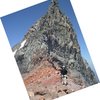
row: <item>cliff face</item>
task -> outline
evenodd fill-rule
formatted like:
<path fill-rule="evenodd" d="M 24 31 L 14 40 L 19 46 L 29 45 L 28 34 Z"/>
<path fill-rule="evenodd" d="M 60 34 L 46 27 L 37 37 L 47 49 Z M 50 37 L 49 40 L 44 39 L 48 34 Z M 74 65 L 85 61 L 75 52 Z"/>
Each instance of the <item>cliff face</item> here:
<path fill-rule="evenodd" d="M 13 48 L 13 50 L 15 57 L 17 63 L 21 73 L 25 81 L 26 86 L 30 91 L 29 87 L 30 87 L 34 90 L 31 91 L 35 91 L 36 87 L 32 88 L 30 85 L 30 84 L 36 86 L 34 85 L 35 83 L 38 87 L 38 80 L 41 80 L 39 84 L 42 85 L 50 82 L 52 83 L 47 76 L 50 74 L 50 78 L 52 76 L 51 80 L 57 85 L 55 86 L 54 84 L 49 86 L 54 86 L 60 88 L 64 88 L 63 90 L 59 89 L 60 93 L 64 94 L 72 92 L 71 90 L 73 87 L 73 91 L 75 91 L 84 87 L 97 83 L 95 76 L 91 69 L 87 66 L 87 62 L 83 60 L 78 42 L 76 33 L 75 33 L 71 23 L 69 19 L 60 11 L 59 6 L 57 0 L 52 0 L 47 13 L 42 17 L 30 28 L 28 32 L 25 36 L 23 40 Z M 67 70 L 68 70 L 68 83 L 73 85 L 71 88 L 70 85 L 64 87 L 61 85 L 61 81 L 59 73 L 59 69 L 64 65 L 65 65 Z M 47 88 L 43 88 L 44 90 L 48 90 L 49 88 L 47 85 Z M 52 93 L 54 92 L 49 92 L 51 93 L 51 97 L 49 98 L 52 98 Z M 57 95 L 55 94 L 54 98 L 56 98 Z M 49 74 L 47 70 L 49 70 L 50 73 Z M 43 76 L 44 78 L 45 79 L 41 79 Z M 57 91 L 57 89 L 53 89 L 56 91 Z M 45 94 L 49 93 L 48 91 L 47 93 L 43 93 Z M 40 78 L 39 78 L 39 74 L 41 78 Z M 37 76 L 37 78 L 34 77 Z M 33 74 L 35 73 L 36 75 Z M 64 90 L 65 88 L 65 92 Z"/>

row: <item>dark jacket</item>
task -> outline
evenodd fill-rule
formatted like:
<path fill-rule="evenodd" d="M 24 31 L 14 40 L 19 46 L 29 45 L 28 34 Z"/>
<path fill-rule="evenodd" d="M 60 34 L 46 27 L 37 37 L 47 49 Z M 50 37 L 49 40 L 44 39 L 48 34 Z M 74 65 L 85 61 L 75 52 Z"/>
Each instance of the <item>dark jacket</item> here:
<path fill-rule="evenodd" d="M 67 71 L 66 68 L 62 68 L 61 71 L 61 75 L 67 75 Z"/>

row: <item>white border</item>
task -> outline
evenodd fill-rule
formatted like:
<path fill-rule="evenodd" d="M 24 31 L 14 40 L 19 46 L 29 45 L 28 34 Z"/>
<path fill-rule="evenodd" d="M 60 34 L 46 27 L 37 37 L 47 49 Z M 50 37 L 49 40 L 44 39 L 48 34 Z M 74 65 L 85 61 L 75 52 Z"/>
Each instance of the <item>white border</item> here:
<path fill-rule="evenodd" d="M 2 24 L 0 20 L 0 95 L 0 100 L 27 100 L 29 99 L 24 85 L 20 74 L 14 58 L 9 44 L 5 33 Z M 100 70 L 99 65 L 100 65 L 99 61 L 100 53 L 100 47 L 99 43 L 100 43 L 99 35 L 100 31 L 99 26 L 100 20 L 100 16 L 99 12 L 100 6 L 99 0 L 71 0 L 71 2 L 73 6 L 77 17 L 82 31 L 84 37 L 90 53 L 96 70 L 99 77 L 100 79 Z M 32 4 L 36 4 L 44 0 L 5 0 L 0 0 L 0 17 L 1 17 L 19 10 L 34 5 Z M 99 100 L 100 88 L 100 84 L 98 84 L 87 88 L 70 94 L 63 97 L 61 97 L 57 100 L 67 100 L 65 99 L 74 100 L 80 100 L 85 99 L 85 100 L 89 99 L 94 100 L 94 99 Z"/>
<path fill-rule="evenodd" d="M 9 14 L 20 10 L 26 8 L 30 6 L 32 6 L 41 2 L 47 1 L 45 0 L 0 0 L 0 17 L 4 16 Z"/>

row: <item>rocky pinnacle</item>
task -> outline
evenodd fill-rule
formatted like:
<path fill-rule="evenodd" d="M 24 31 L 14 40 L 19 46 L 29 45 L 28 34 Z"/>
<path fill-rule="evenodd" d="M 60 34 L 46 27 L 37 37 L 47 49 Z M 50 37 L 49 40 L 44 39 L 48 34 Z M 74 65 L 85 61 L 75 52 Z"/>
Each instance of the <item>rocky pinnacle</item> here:
<path fill-rule="evenodd" d="M 58 0 L 52 0 L 50 5 L 46 14 L 42 17 L 31 27 L 30 28 L 24 37 L 24 39 L 16 45 L 13 49 L 14 55 L 19 68 L 22 75 L 23 74 L 28 73 L 33 70 L 36 69 L 39 64 L 45 59 L 46 59 L 52 64 L 55 69 L 59 69 L 59 67 L 61 68 L 64 64 L 69 72 L 70 69 L 73 72 L 79 73 L 83 76 L 86 83 L 91 85 L 97 83 L 95 76 L 95 75 L 91 69 L 87 65 L 85 62 L 83 56 L 82 58 L 80 47 L 77 38 L 77 33 L 75 33 L 75 30 L 74 30 L 69 18 L 65 15 L 62 12 L 59 7 L 59 5 Z"/>

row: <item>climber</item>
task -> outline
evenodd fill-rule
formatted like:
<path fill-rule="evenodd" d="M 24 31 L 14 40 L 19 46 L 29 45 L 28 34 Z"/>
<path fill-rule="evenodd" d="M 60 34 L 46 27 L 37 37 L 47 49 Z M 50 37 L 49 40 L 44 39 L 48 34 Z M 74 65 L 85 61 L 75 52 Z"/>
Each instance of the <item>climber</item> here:
<path fill-rule="evenodd" d="M 66 66 L 63 65 L 61 71 L 62 84 L 65 85 L 67 85 L 67 72 L 68 74 L 66 67 Z"/>

